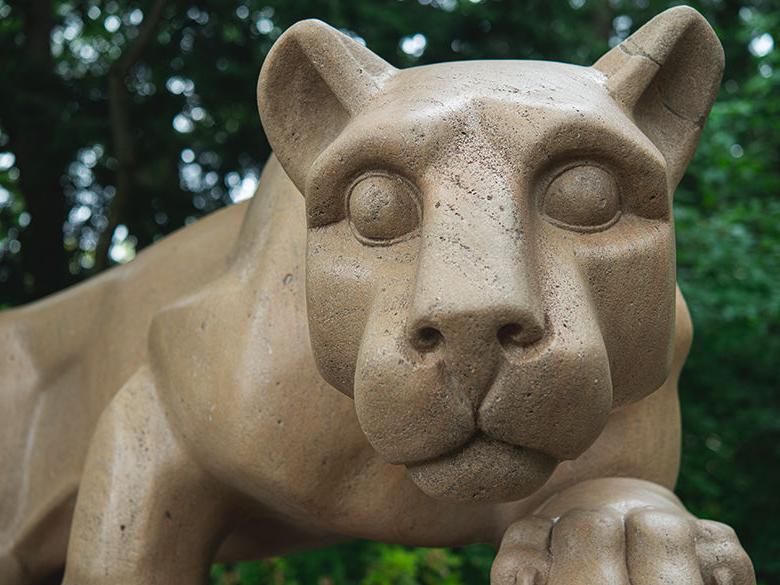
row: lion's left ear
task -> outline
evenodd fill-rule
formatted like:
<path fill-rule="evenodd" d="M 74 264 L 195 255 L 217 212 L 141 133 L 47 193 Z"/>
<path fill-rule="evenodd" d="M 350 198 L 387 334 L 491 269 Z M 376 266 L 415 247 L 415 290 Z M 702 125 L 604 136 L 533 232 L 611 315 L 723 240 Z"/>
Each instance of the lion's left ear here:
<path fill-rule="evenodd" d="M 592 66 L 607 75 L 607 88 L 613 98 L 631 115 L 638 126 L 654 143 L 666 160 L 671 188 L 675 187 L 681 178 L 694 152 L 706 118 L 716 97 L 724 66 L 723 48 L 713 30 L 701 14 L 688 6 L 679 6 L 661 13 L 616 47 L 603 56 Z"/>
<path fill-rule="evenodd" d="M 318 20 L 304 20 L 293 25 L 275 42 L 264 63 L 259 77 L 257 95 L 261 120 L 272 148 L 288 175 L 303 194 L 310 167 L 319 154 L 333 141 L 350 119 L 362 109 L 396 70 L 367 48 L 332 27 Z"/>

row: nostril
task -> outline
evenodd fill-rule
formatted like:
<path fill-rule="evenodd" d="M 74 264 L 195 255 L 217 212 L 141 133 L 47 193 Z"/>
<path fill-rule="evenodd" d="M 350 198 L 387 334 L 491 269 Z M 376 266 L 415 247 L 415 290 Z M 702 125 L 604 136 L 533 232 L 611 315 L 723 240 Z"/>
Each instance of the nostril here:
<path fill-rule="evenodd" d="M 433 327 L 427 326 L 419 329 L 416 332 L 413 339 L 413 343 L 419 351 L 432 351 L 440 344 L 443 339 L 443 337 L 440 331 Z"/>
<path fill-rule="evenodd" d="M 532 326 L 525 327 L 518 323 L 512 322 L 501 327 L 498 331 L 497 336 L 500 343 L 505 346 L 514 346 L 527 347 L 539 341 L 543 336 L 543 329 Z"/>
<path fill-rule="evenodd" d="M 499 340 L 502 345 L 524 345 L 523 340 L 523 327 L 517 323 L 509 323 L 500 328 L 497 335 Z"/>

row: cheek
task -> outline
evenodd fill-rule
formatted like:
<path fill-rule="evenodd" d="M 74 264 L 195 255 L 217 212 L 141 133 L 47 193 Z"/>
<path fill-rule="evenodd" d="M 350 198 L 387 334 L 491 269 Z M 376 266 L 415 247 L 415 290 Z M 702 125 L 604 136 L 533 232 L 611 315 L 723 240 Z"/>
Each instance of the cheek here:
<path fill-rule="evenodd" d="M 609 358 L 615 408 L 636 401 L 657 389 L 669 375 L 673 346 L 675 287 L 674 235 L 670 224 L 631 217 L 623 220 L 611 230 L 592 236 L 586 245 L 578 246 L 576 255 L 580 269 L 588 285 Z"/>
<path fill-rule="evenodd" d="M 307 248 L 306 291 L 310 339 L 317 366 L 326 381 L 347 395 L 352 396 L 356 363 L 364 331 L 376 297 L 386 289 L 386 283 L 398 283 L 403 273 L 413 271 L 410 244 L 406 242 L 387 248 L 366 246 L 355 240 L 345 221 L 328 226 L 309 230 Z"/>

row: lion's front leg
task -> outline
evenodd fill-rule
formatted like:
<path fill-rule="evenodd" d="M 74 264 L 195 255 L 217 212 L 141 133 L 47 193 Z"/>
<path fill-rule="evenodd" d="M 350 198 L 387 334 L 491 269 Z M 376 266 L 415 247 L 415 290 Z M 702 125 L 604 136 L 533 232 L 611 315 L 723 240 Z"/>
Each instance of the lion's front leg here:
<path fill-rule="evenodd" d="M 220 488 L 194 464 L 172 434 L 156 396 L 152 377 L 143 370 L 125 385 L 102 416 L 92 441 L 79 492 L 69 544 L 64 584 L 69 585 L 159 585 L 175 583 L 190 585 L 207 583 L 210 563 L 223 532 L 225 513 L 225 498 Z"/>
<path fill-rule="evenodd" d="M 622 478 L 610 478 L 582 482 L 553 497 L 538 509 L 535 515 L 512 524 L 505 533 L 491 573 L 491 585 L 715 585 L 755 585 L 755 578 L 752 564 L 732 529 L 720 523 L 697 519 L 689 513 L 668 489 L 645 481 Z"/>

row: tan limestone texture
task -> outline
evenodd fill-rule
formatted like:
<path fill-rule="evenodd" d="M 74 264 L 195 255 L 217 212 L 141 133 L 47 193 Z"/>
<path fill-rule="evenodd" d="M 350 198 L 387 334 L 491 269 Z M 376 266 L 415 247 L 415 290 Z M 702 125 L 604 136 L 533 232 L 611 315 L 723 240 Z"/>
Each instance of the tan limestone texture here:
<path fill-rule="evenodd" d="M 492 585 L 754 585 L 752 564 L 730 527 L 691 516 L 672 492 L 681 452 L 677 381 L 691 341 L 690 317 L 676 284 L 672 195 L 694 150 L 720 81 L 724 55 L 714 32 L 696 10 L 680 7 L 665 11 L 590 67 L 535 61 L 458 62 L 399 70 L 321 21 L 300 21 L 279 38 L 263 66 L 258 86 L 260 117 L 274 151 L 253 200 L 225 209 L 151 247 L 130 263 L 40 302 L 0 313 L 0 585 L 37 584 L 64 567 L 66 585 L 206 584 L 210 562 L 282 554 L 357 537 L 426 547 L 488 542 L 500 547 L 491 578 Z"/>

